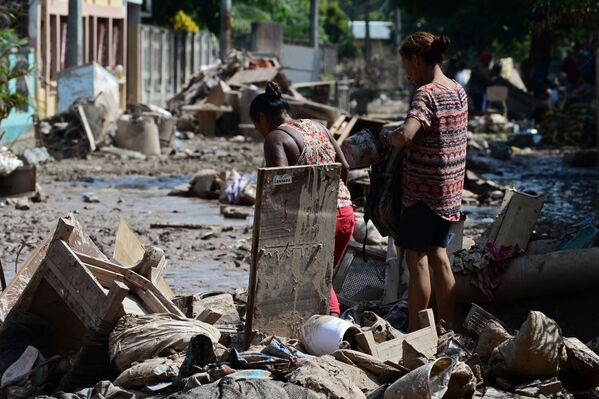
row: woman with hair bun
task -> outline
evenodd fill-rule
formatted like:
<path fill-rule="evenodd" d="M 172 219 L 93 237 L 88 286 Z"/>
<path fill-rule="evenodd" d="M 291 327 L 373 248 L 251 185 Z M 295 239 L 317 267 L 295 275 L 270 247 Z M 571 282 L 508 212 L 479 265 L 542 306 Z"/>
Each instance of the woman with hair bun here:
<path fill-rule="evenodd" d="M 277 167 L 295 165 L 314 165 L 338 162 L 342 164 L 342 170 L 337 201 L 336 232 L 335 237 L 334 266 L 336 267 L 344 254 L 354 230 L 355 221 L 350 193 L 346 185 L 349 167 L 340 148 L 327 128 L 320 123 L 307 119 L 294 120 L 289 113 L 289 105 L 283 98 L 279 86 L 274 82 L 268 82 L 264 93 L 258 95 L 250 105 L 250 115 L 255 127 L 264 138 L 264 154 L 267 167 Z M 334 290 L 331 290 L 330 314 L 338 316 L 340 312 L 339 304 Z"/>
<path fill-rule="evenodd" d="M 405 249 L 410 276 L 408 298 L 408 322 L 410 332 L 418 329 L 418 312 L 428 307 L 431 294 L 431 282 L 429 274 L 429 265 L 433 271 L 438 317 L 449 323 L 453 322 L 453 314 L 455 303 L 455 281 L 446 250 L 449 239 L 450 223 L 459 221 L 465 170 L 468 115 L 467 96 L 461 85 L 445 76 L 441 68 L 444 53 L 452 44 L 447 36 L 437 36 L 427 32 L 417 32 L 406 38 L 399 50 L 407 77 L 417 86 L 404 126 L 385 137 L 390 145 L 405 148 L 402 171 L 402 210 L 399 222 L 399 235 L 397 245 Z"/>

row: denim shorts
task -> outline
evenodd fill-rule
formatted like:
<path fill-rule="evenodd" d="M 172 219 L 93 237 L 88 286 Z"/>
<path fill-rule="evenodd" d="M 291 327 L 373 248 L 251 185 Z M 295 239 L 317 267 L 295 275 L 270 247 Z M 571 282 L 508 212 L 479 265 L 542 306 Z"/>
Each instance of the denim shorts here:
<path fill-rule="evenodd" d="M 422 201 L 403 210 L 400 217 L 399 228 L 399 236 L 396 245 L 404 249 L 422 252 L 427 252 L 430 246 L 446 248 L 449 242 L 450 237 L 449 232 L 451 226 L 451 222 L 441 217 L 427 205 Z"/>

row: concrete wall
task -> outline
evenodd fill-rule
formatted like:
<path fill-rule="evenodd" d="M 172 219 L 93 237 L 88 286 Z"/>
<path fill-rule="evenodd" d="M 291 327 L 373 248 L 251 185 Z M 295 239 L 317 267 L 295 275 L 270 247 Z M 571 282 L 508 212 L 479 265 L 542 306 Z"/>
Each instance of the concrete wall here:
<path fill-rule="evenodd" d="M 334 74 L 338 60 L 337 54 L 337 50 L 335 46 L 321 46 L 318 50 L 311 47 L 294 44 L 284 44 L 281 49 L 280 61 L 283 67 L 283 70 L 292 83 L 297 83 L 319 81 L 322 73 Z"/>
<path fill-rule="evenodd" d="M 209 32 L 187 33 L 146 25 L 141 25 L 140 33 L 141 37 L 140 46 L 141 50 L 140 59 L 140 102 L 144 103 L 164 106 L 167 100 L 180 91 L 187 83 L 193 74 L 199 71 L 201 67 L 215 62 L 218 54 L 218 45 Z"/>

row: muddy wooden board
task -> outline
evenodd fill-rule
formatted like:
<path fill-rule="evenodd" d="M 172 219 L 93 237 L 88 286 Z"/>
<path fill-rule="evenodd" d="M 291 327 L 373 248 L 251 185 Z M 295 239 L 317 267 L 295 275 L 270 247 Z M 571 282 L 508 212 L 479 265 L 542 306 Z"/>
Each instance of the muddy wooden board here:
<path fill-rule="evenodd" d="M 259 169 L 258 184 L 253 233 L 252 262 L 250 273 L 248 313 L 246 325 L 246 336 L 249 342 L 252 330 L 258 330 L 267 334 L 288 337 L 298 337 L 300 327 L 307 318 L 314 314 L 328 314 L 331 285 L 336 217 L 336 206 L 340 168 L 339 164 L 315 166 L 301 166 Z"/>

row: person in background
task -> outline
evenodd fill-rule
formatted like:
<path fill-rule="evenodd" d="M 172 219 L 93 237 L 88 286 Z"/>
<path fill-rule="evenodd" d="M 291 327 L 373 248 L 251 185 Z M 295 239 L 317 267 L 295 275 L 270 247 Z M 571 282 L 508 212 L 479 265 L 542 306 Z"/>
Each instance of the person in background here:
<path fill-rule="evenodd" d="M 350 193 L 346 185 L 349 167 L 339 146 L 327 128 L 320 123 L 307 119 L 296 120 L 291 117 L 289 111 L 289 104 L 283 99 L 279 86 L 274 82 L 269 82 L 266 86 L 265 93 L 259 94 L 250 105 L 250 115 L 255 127 L 264 138 L 264 154 L 267 167 L 278 167 L 296 165 L 315 165 L 333 163 L 341 163 L 342 170 L 338 193 L 334 255 L 333 264 L 337 266 L 346 250 L 354 230 L 355 221 Z M 341 312 L 335 291 L 331 290 L 330 314 L 338 316 Z"/>
<path fill-rule="evenodd" d="M 467 140 L 468 110 L 468 99 L 463 87 L 454 80 L 447 78 L 442 71 L 443 55 L 452 43 L 447 36 L 437 36 L 427 32 L 417 32 L 406 38 L 399 50 L 407 76 L 417 87 L 411 102 L 405 124 L 385 137 L 389 145 L 405 148 L 402 171 L 402 210 L 399 222 L 398 246 L 406 249 L 406 259 L 409 270 L 408 316 L 409 331 L 419 329 L 418 312 L 428 307 L 431 295 L 431 282 L 429 274 L 429 264 L 433 272 L 438 316 L 448 324 L 452 324 L 455 301 L 455 281 L 446 249 L 448 242 L 451 223 L 459 221 L 465 172 Z"/>
<path fill-rule="evenodd" d="M 488 52 L 483 52 L 480 56 L 477 66 L 472 71 L 468 86 L 469 95 L 477 112 L 483 114 L 486 110 L 486 90 L 489 85 L 491 85 L 491 74 L 490 65 L 492 58 Z"/>

